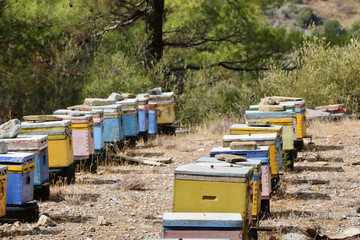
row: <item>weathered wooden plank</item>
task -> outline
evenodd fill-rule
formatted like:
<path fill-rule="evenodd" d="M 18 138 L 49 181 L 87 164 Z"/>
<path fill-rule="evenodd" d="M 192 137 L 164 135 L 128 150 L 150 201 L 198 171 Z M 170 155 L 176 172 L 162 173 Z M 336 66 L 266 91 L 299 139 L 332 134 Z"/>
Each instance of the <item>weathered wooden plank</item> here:
<path fill-rule="evenodd" d="M 62 118 L 57 116 L 51 115 L 28 115 L 23 117 L 25 121 L 59 121 L 63 120 Z"/>
<path fill-rule="evenodd" d="M 247 120 L 262 119 L 276 119 L 289 118 L 293 118 L 294 116 L 293 111 L 289 110 L 285 110 L 287 111 L 274 112 L 270 112 L 252 111 L 246 111 L 245 113 L 245 117 Z"/>

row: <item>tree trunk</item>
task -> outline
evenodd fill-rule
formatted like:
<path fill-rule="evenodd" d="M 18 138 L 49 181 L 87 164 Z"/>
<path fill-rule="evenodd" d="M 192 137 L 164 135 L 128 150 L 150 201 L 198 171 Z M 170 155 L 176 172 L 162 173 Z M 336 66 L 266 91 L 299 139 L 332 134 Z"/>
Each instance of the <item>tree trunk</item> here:
<path fill-rule="evenodd" d="M 151 68 L 153 62 L 158 61 L 162 58 L 163 46 L 163 41 L 162 34 L 163 36 L 162 28 L 163 24 L 164 4 L 164 0 L 148 0 L 145 16 L 146 20 L 146 31 L 148 35 L 148 44 L 146 48 L 146 66 Z"/>

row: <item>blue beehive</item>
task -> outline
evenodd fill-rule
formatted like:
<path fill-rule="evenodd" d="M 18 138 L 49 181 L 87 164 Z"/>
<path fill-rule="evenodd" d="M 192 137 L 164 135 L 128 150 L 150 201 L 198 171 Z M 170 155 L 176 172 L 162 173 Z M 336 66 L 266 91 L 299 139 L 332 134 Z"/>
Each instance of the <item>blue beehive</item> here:
<path fill-rule="evenodd" d="M 216 148 L 211 149 L 210 153 L 210 157 L 213 157 L 218 154 L 230 154 L 242 156 L 248 158 L 268 157 L 269 155 L 269 147 L 263 146 L 259 147 L 256 148 L 258 149 L 253 150 L 231 150 L 230 148 L 226 148 L 222 147 Z"/>
<path fill-rule="evenodd" d="M 138 118 L 138 99 L 124 99 L 126 100 L 118 101 L 117 104 L 121 104 L 121 108 L 124 114 L 123 116 L 124 132 L 126 138 L 132 137 L 136 137 L 139 133 Z"/>
<path fill-rule="evenodd" d="M 121 105 L 119 104 L 112 104 L 114 105 L 96 106 L 92 106 L 92 110 L 103 110 L 104 114 L 104 122 L 103 126 L 104 128 L 103 139 L 105 143 L 110 143 L 119 142 L 123 140 L 124 140 L 124 136 L 123 117 L 123 113 L 121 109 Z"/>
<path fill-rule="evenodd" d="M 156 135 L 157 133 L 157 104 L 149 104 L 149 123 L 148 134 L 151 135 Z"/>
<path fill-rule="evenodd" d="M 41 187 L 45 183 L 49 181 L 49 171 L 48 148 L 48 139 L 47 135 L 19 135 L 15 138 L 1 139 L 6 142 L 9 151 L 14 152 L 27 152 L 35 154 L 35 160 L 34 181 L 34 187 Z"/>
<path fill-rule="evenodd" d="M 6 204 L 22 205 L 27 202 L 33 200 L 34 192 L 34 177 L 35 159 L 35 155 L 32 153 L 10 152 L 6 154 L 0 154 L 0 165 L 9 167 L 8 168 L 7 195 L 6 200 Z"/>
<path fill-rule="evenodd" d="M 149 115 L 148 98 L 143 96 L 146 94 L 140 94 L 136 96 L 139 102 L 138 109 L 138 118 L 139 132 L 142 133 L 146 133 L 148 132 L 149 124 Z"/>

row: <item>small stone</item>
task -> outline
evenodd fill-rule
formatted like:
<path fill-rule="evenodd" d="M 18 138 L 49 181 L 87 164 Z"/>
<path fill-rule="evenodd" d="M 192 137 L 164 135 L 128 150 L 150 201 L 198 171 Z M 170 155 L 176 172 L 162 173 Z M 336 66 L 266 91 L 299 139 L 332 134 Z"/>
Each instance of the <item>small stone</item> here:
<path fill-rule="evenodd" d="M 95 232 L 96 230 L 94 226 L 90 226 L 88 229 L 88 232 Z"/>
<path fill-rule="evenodd" d="M 161 87 L 156 87 L 158 88 L 154 88 L 150 90 L 149 89 L 149 94 L 152 95 L 159 95 L 163 92 L 162 91 Z"/>
<path fill-rule="evenodd" d="M 19 227 L 20 225 L 20 221 L 16 221 L 14 224 L 14 226 Z"/>
<path fill-rule="evenodd" d="M 41 215 L 37 223 L 37 226 L 56 226 L 56 222 L 49 217 L 45 215 Z"/>
<path fill-rule="evenodd" d="M 255 150 L 257 147 L 257 145 L 255 141 L 239 142 L 233 141 L 235 142 L 231 142 L 230 147 L 231 150 Z"/>
<path fill-rule="evenodd" d="M 13 138 L 17 136 L 20 133 L 21 129 L 21 122 L 17 119 L 13 119 L 9 121 L 4 123 L 5 124 L 0 125 L 0 138 Z"/>
<path fill-rule="evenodd" d="M 125 99 L 129 99 L 136 98 L 136 95 L 131 93 L 122 93 L 122 95 Z"/>
<path fill-rule="evenodd" d="M 347 219 L 347 216 L 345 215 L 341 215 L 341 219 Z"/>
<path fill-rule="evenodd" d="M 108 98 L 108 99 L 113 100 L 120 101 L 124 100 L 124 96 L 120 94 L 116 93 L 113 92 Z"/>
<path fill-rule="evenodd" d="M 248 160 L 244 157 L 236 155 L 226 154 L 219 154 L 215 156 L 216 158 L 216 159 L 224 161 L 231 163 L 238 162 L 243 162 Z"/>
<path fill-rule="evenodd" d="M 97 220 L 96 224 L 97 222 L 97 225 L 102 226 L 107 226 L 112 224 L 108 221 L 102 216 L 98 216 Z"/>
<path fill-rule="evenodd" d="M 340 140 L 338 141 L 338 145 L 340 145 L 344 143 L 342 142 L 344 141 Z"/>
<path fill-rule="evenodd" d="M 0 140 L 0 154 L 7 154 L 8 152 L 8 148 L 6 143 L 5 142 L 5 141 Z"/>
<path fill-rule="evenodd" d="M 280 239 L 285 240 L 305 240 L 308 238 L 305 235 L 301 234 L 294 233 L 290 233 L 285 235 Z"/>

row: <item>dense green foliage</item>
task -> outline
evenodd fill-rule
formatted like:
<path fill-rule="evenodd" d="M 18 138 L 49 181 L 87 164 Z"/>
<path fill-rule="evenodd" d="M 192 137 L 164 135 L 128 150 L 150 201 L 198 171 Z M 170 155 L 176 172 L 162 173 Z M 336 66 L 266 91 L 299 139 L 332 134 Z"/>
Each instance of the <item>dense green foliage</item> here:
<path fill-rule="evenodd" d="M 268 76 L 261 81 L 262 89 L 265 95 L 285 95 L 303 97 L 307 102 L 307 107 L 313 107 L 321 105 L 340 103 L 344 103 L 355 112 L 359 112 L 360 94 L 360 67 L 358 63 L 360 60 L 359 40 L 353 40 L 348 44 L 344 46 L 333 46 L 331 47 L 322 40 L 306 43 L 294 60 L 299 67 L 298 69 L 288 72 L 274 68 Z"/>
<path fill-rule="evenodd" d="M 302 7 L 298 12 L 296 17 L 296 21 L 298 25 L 305 28 L 311 25 L 311 24 L 315 24 L 319 21 L 318 20 L 317 16 L 313 13 L 313 9 L 309 7 Z"/>

